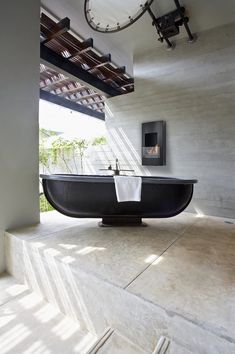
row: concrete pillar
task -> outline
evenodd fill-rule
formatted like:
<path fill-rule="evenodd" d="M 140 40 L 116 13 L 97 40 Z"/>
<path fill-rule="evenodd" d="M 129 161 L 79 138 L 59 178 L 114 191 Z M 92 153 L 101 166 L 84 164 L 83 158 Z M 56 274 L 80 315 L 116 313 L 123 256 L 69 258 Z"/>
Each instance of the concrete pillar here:
<path fill-rule="evenodd" d="M 38 116 L 39 94 L 39 68 L 40 56 L 39 52 L 40 14 L 40 0 L 22 0 L 20 1 L 6 1 L 1 4 L 0 39 L 1 48 L 0 63 L 0 183 L 0 272 L 4 270 L 4 251 L 3 243 L 4 231 L 9 228 L 16 227 L 26 224 L 31 224 L 39 221 L 38 163 Z"/>

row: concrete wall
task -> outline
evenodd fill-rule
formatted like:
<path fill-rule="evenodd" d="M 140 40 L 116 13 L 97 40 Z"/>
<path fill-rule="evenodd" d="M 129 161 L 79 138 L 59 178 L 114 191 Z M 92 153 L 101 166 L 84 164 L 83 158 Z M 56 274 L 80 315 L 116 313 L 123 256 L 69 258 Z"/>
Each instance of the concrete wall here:
<path fill-rule="evenodd" d="M 107 126 L 110 137 L 110 144 L 124 166 L 134 168 L 137 174 L 147 174 L 198 178 L 199 182 L 195 189 L 194 197 L 190 210 L 200 213 L 229 217 L 234 217 L 235 213 L 235 61 L 235 24 L 204 32 L 200 34 L 197 42 L 191 45 L 181 41 L 173 52 L 167 52 L 162 48 L 134 58 L 135 93 L 124 96 L 109 99 L 107 107 Z M 165 120 L 167 124 L 167 165 L 162 167 L 141 167 L 141 123 L 155 120 Z"/>
<path fill-rule="evenodd" d="M 38 86 L 39 80 L 39 28 L 40 0 L 22 0 L 12 2 L 7 0 L 1 4 L 1 10 L 0 41 L 1 45 L 0 68 L 1 77 L 0 86 L 0 271 L 4 270 L 3 239 L 4 230 L 24 224 L 30 224 L 39 220 L 38 201 L 38 114 L 39 90 Z"/>

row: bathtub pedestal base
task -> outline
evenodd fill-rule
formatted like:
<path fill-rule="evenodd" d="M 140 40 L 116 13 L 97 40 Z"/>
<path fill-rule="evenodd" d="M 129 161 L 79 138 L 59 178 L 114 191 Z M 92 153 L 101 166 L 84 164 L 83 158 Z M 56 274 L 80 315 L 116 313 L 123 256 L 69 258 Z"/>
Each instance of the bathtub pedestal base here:
<path fill-rule="evenodd" d="M 142 218 L 140 217 L 104 217 L 100 223 L 99 221 L 98 225 L 101 227 L 123 226 L 147 226 L 147 224 L 142 222 Z"/>

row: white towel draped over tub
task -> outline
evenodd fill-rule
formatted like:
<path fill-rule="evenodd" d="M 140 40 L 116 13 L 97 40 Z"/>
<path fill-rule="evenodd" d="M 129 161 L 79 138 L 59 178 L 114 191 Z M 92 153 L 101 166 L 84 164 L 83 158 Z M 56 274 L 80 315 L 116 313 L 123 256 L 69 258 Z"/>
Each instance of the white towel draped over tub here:
<path fill-rule="evenodd" d="M 118 202 L 126 202 L 131 201 L 140 202 L 141 200 L 142 179 L 141 177 L 126 176 L 114 176 L 114 178 L 116 194 Z"/>

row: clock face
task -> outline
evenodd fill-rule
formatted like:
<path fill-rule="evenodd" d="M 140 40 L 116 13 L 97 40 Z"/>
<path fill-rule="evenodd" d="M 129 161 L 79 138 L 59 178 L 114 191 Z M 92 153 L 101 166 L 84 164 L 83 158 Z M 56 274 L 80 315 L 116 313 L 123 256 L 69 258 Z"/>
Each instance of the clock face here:
<path fill-rule="evenodd" d="M 128 0 L 124 1 L 120 0 L 85 0 L 84 10 L 86 19 L 88 23 L 93 29 L 97 31 L 106 33 L 115 32 L 119 31 L 129 26 L 142 16 L 143 14 L 151 4 L 154 0 Z"/>

